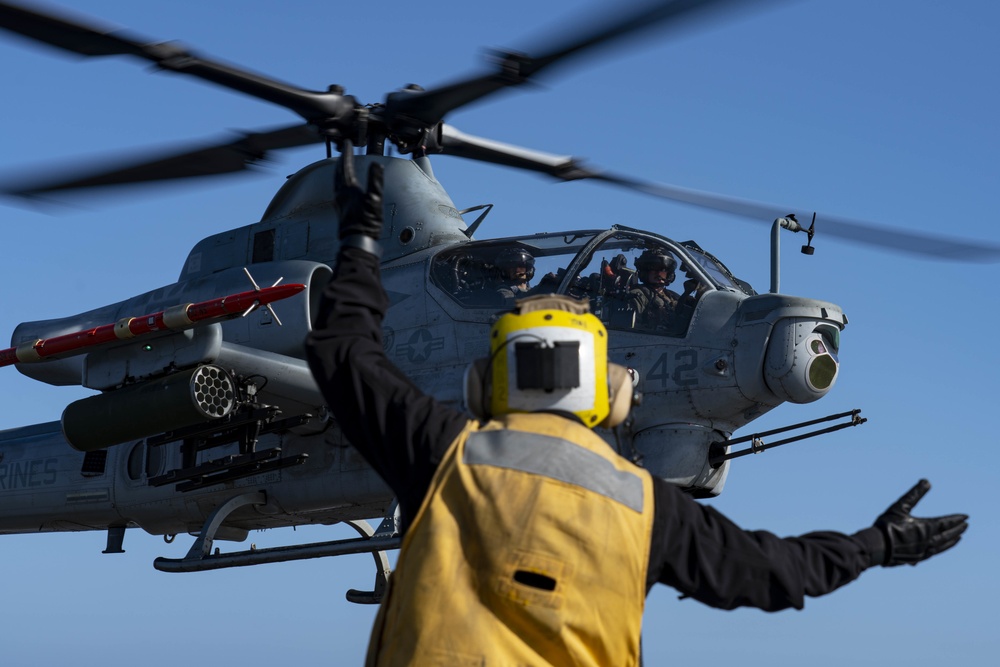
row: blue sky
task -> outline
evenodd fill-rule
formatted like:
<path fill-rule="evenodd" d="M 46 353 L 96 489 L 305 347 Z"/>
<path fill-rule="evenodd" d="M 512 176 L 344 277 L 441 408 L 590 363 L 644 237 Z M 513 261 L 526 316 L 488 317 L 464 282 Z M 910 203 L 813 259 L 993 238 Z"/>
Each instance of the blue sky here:
<path fill-rule="evenodd" d="M 954 3 L 803 0 L 664 35 L 557 72 L 533 89 L 503 94 L 448 117 L 462 131 L 543 150 L 586 157 L 599 166 L 649 179 L 921 231 L 1000 243 L 996 224 L 998 23 L 1000 7 L 981 0 Z M 712 503 L 744 526 L 785 534 L 862 528 L 921 476 L 935 484 L 918 514 L 970 513 L 972 526 L 957 549 L 918 567 L 868 571 L 858 582 L 797 612 L 716 611 L 660 588 L 650 595 L 645 622 L 647 665 L 703 661 L 757 665 L 994 664 L 1000 644 L 994 631 L 1000 532 L 995 494 L 1000 456 L 995 439 L 998 302 L 995 286 L 999 265 L 933 262 L 820 237 L 814 257 L 798 254 L 799 238 L 784 237 L 782 292 L 834 301 L 847 313 L 838 386 L 818 404 L 781 407 L 754 424 L 761 430 L 859 407 L 870 421 L 864 426 L 734 462 L 724 494 Z M 347 604 L 344 590 L 371 585 L 371 559 L 359 556 L 187 575 L 157 573 L 152 558 L 184 555 L 193 538 L 180 535 L 174 544 L 130 530 L 123 555 L 103 555 L 103 533 L 4 536 L 0 541 L 4 604 L 0 608 L 4 665 L 171 665 L 191 659 L 217 663 L 361 664 L 374 610 Z M 178 39 L 210 55 L 316 90 L 336 82 L 365 102 L 412 81 L 429 87 L 476 70 L 483 47 L 530 47 L 581 9 L 568 1 L 331 3 L 212 0 L 144 3 L 121 0 L 75 0 L 73 9 L 159 40 Z M 19 322 L 74 314 L 174 282 L 189 248 L 205 236 L 256 221 L 287 174 L 323 156 L 317 147 L 286 152 L 272 167 L 249 177 L 133 195 L 54 216 L 25 208 L 0 207 L 0 335 L 7 336 Z M 141 64 L 119 59 L 79 61 L 0 36 L 0 85 L 5 92 L 0 140 L 0 175 L 69 158 L 216 137 L 228 129 L 253 129 L 295 122 L 287 111 L 183 77 L 149 71 Z M 497 205 L 478 237 L 624 224 L 698 242 L 762 291 L 768 287 L 767 219 L 755 224 L 586 183 L 554 184 L 533 175 L 441 157 L 435 171 L 460 209 L 487 202 Z M 0 369 L 0 430 L 53 419 L 83 390 L 42 386 L 9 369 Z M 350 533 L 329 528 L 254 534 L 258 546 L 333 539 Z"/>

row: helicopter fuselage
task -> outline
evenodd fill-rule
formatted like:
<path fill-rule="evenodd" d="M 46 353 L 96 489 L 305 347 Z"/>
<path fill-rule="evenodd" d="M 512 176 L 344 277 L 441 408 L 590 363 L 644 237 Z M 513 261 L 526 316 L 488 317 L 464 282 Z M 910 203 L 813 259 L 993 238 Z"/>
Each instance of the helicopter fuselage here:
<path fill-rule="evenodd" d="M 245 267 L 260 285 L 282 279 L 307 286 L 301 293 L 244 317 L 37 363 L 17 365 L 24 375 L 54 385 L 79 385 L 99 391 L 95 402 L 64 413 L 63 421 L 0 431 L 0 533 L 108 529 L 137 526 L 152 534 L 198 532 L 215 509 L 237 494 L 258 489 L 265 499 L 228 514 L 216 537 L 241 540 L 248 530 L 379 517 L 391 510 L 391 493 L 342 436 L 304 362 L 303 344 L 322 290 L 330 277 L 338 245 L 333 186 L 335 158 L 309 165 L 285 183 L 260 222 L 205 238 L 188 255 L 178 282 L 118 303 L 64 319 L 24 323 L 13 332 L 13 345 L 101 325 L 128 316 L 247 289 Z M 497 289 L 499 253 L 514 247 L 532 258 L 533 289 L 584 297 L 610 330 L 610 359 L 631 369 L 642 401 L 618 435 L 602 434 L 624 454 L 638 458 L 650 471 L 702 497 L 721 493 L 729 466 L 709 463 L 709 447 L 784 401 L 803 403 L 823 397 L 837 379 L 839 334 L 847 322 L 839 308 L 830 303 L 776 294 L 759 295 L 693 242 L 681 244 L 654 233 L 622 227 L 476 241 L 470 238 L 461 215 L 423 160 L 357 156 L 359 163 L 378 159 L 386 168 L 383 282 L 392 304 L 383 328 L 386 354 L 425 391 L 460 409 L 462 376 L 470 361 L 486 355 L 488 328 L 509 304 Z M 186 400 L 187 385 L 168 382 L 191 368 L 216 367 L 237 389 L 238 417 L 189 423 L 165 407 Z M 681 274 L 684 293 L 673 312 L 655 318 L 636 309 L 636 293 L 642 286 L 639 257 L 651 251 L 670 256 Z M 151 386 L 171 398 L 162 402 L 136 400 L 134 396 Z M 78 451 L 65 437 L 70 431 L 87 433 L 87 452 Z"/>

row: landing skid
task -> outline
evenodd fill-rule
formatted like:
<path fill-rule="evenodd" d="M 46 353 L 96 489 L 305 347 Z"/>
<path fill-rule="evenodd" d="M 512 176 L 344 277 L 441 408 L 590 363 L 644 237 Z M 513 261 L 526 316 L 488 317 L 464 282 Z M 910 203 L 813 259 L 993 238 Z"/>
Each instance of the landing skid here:
<path fill-rule="evenodd" d="M 346 596 L 349 601 L 360 604 L 378 604 L 384 594 L 390 572 L 386 551 L 399 548 L 401 541 L 395 502 L 377 529 L 372 529 L 368 522 L 361 520 L 345 522 L 357 531 L 362 537 L 334 541 L 249 550 L 224 554 L 213 548 L 215 536 L 227 517 L 234 511 L 247 505 L 262 505 L 266 503 L 266 495 L 262 490 L 238 495 L 216 508 L 208 518 L 191 548 L 182 559 L 159 557 L 152 562 L 155 569 L 165 572 L 192 572 L 369 552 L 375 560 L 376 572 L 374 589 L 370 591 L 349 590 Z"/>

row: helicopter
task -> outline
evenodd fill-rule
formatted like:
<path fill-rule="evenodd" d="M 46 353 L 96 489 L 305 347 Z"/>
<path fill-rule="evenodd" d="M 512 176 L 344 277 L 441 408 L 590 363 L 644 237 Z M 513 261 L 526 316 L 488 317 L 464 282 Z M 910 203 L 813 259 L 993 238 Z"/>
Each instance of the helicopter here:
<path fill-rule="evenodd" d="M 49 518 L 52 531 L 94 525 L 109 531 L 108 551 L 120 551 L 125 527 L 135 524 L 154 534 L 200 533 L 202 556 L 176 566 L 198 568 L 223 562 L 207 556 L 212 539 L 241 539 L 250 528 L 356 520 L 389 514 L 391 499 L 337 436 L 305 378 L 294 349 L 308 327 L 309 313 L 336 251 L 330 187 L 336 157 L 306 166 L 285 184 L 258 223 L 207 237 L 188 254 L 178 283 L 68 318 L 25 323 L 14 332 L 13 348 L 41 350 L 37 342 L 193 301 L 241 292 L 254 282 L 271 284 L 279 278 L 306 286 L 305 294 L 259 309 L 238 320 L 187 329 L 182 338 L 162 337 L 130 347 L 109 347 L 50 361 L 20 361 L 18 371 L 55 386 L 79 381 L 115 400 L 192 366 L 187 351 L 212 358 L 244 395 L 243 413 L 258 397 L 267 416 L 247 423 L 185 424 L 159 432 L 130 434 L 127 443 L 100 432 L 75 459 L 39 456 L 17 466 L 14 445 L 39 453 L 68 426 L 66 422 L 5 433 L 7 491 L 28 488 L 38 506 L 38 487 L 57 486 L 64 466 L 89 481 L 121 473 L 131 486 L 116 487 L 116 526 L 100 514 Z M 421 385 L 446 400 L 458 402 L 455 379 L 468 360 L 482 355 L 487 327 L 500 309 L 482 290 L 504 249 L 531 253 L 540 279 L 552 275 L 553 290 L 588 297 L 613 332 L 612 357 L 635 369 L 645 401 L 630 427 L 632 444 L 649 467 L 698 493 L 712 495 L 721 491 L 729 465 L 712 466 L 710 446 L 784 401 L 807 402 L 831 389 L 844 313 L 832 303 L 757 293 L 702 248 L 628 226 L 473 241 L 478 224 L 465 225 L 456 205 L 434 179 L 427 156 L 404 160 L 379 156 L 388 168 L 388 192 L 416 192 L 417 205 L 400 199 L 387 227 L 384 276 L 394 303 L 386 337 L 396 360 Z M 696 281 L 690 317 L 672 329 L 643 328 L 623 298 L 638 281 L 636 262 L 649 249 L 670 255 L 686 280 Z M 433 129 L 438 149 L 477 152 L 485 148 L 435 120 L 417 118 L 417 134 Z M 788 319 L 784 342 L 804 337 L 767 380 L 765 345 L 776 339 L 775 324 Z M 782 372 L 797 366 L 817 341 L 824 351 L 811 350 L 827 367 L 824 387 L 800 375 L 786 380 Z M 388 98 L 404 107 L 400 150 L 409 150 L 413 99 L 421 99 L 421 91 L 409 90 Z M 241 458 L 278 448 L 276 467 L 245 476 Z M 80 404 L 81 432 L 93 437 L 102 424 L 88 421 L 95 404 Z M 312 481 L 323 500 L 280 500 L 286 486 L 307 497 Z M 668 456 L 662 442 L 688 443 L 697 456 Z M 188 463 L 182 448 L 201 438 L 212 443 Z M 342 499 L 327 496 L 332 470 L 340 472 Z M 37 530 L 37 517 L 20 515 L 14 530 Z M 429 199 L 439 215 L 407 213 Z M 740 376 L 743 350 L 749 350 L 750 381 Z M 310 467 L 323 456 L 334 459 L 309 479 Z M 50 514 L 68 492 L 62 488 L 43 512 Z M 95 497 L 81 486 L 70 491 L 89 504 Z M 249 562 L 263 554 L 243 554 L 229 560 Z M 277 426 L 251 443 L 256 428 Z M 347 96 L 335 92 L 329 97 L 339 104 Z M 146 364 L 142 354 L 163 355 Z M 132 509 L 123 499 L 135 490 Z M 153 408 L 137 421 L 152 421 Z M 266 134 L 270 141 L 286 129 Z M 150 515 L 128 514 L 152 508 Z"/>

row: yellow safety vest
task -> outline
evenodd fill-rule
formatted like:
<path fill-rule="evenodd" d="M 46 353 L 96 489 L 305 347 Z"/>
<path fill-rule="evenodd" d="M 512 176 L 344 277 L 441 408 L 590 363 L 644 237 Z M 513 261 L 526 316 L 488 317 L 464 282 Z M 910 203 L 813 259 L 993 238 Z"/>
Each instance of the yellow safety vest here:
<path fill-rule="evenodd" d="M 648 473 L 620 457 L 590 429 L 564 418 L 543 414 L 513 414 L 480 427 L 472 422 L 450 447 L 434 477 L 428 493 L 402 543 L 400 557 L 375 624 L 368 656 L 368 665 L 477 666 L 575 665 L 597 667 L 637 665 L 653 513 L 652 481 Z"/>

